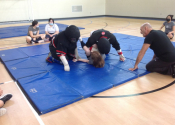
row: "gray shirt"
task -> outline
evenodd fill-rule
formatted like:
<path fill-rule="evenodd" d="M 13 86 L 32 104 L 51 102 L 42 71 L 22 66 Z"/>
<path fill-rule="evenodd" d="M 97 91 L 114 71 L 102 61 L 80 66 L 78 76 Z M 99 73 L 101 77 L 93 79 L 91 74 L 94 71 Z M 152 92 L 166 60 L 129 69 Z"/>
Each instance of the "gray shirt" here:
<path fill-rule="evenodd" d="M 88 57 L 89 62 L 87 63 L 89 64 L 93 64 L 93 61 L 91 57 L 92 56 Z M 105 61 L 106 55 L 105 54 L 101 54 L 102 57 Z"/>
<path fill-rule="evenodd" d="M 29 26 L 28 31 L 28 36 L 30 36 L 29 31 L 32 31 L 34 36 L 35 35 L 36 35 L 39 30 L 39 27 L 36 27 L 36 29 L 33 28 L 33 26 Z"/>
<path fill-rule="evenodd" d="M 173 26 L 175 26 L 174 22 L 171 21 L 170 23 L 166 22 L 163 23 L 163 24 L 165 27 L 165 33 L 168 33 L 172 31 L 173 30 Z"/>

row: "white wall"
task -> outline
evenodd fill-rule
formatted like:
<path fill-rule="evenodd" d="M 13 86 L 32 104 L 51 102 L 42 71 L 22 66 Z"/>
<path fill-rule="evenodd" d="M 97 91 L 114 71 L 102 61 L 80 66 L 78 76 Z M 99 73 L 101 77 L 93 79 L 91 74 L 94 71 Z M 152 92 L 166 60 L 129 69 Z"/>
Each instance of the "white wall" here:
<path fill-rule="evenodd" d="M 32 20 L 32 18 L 37 19 L 47 19 L 51 17 L 54 18 L 67 18 L 76 17 L 89 16 L 108 15 L 125 16 L 144 17 L 165 18 L 168 14 L 172 14 L 175 15 L 175 0 L 0 0 L 0 22 L 11 21 L 28 20 Z M 76 6 L 77 5 L 82 5 L 82 12 L 72 12 L 72 6 Z M 30 1 L 32 1 L 32 8 L 30 5 Z M 32 11 L 33 9 L 33 13 L 32 15 Z"/>
<path fill-rule="evenodd" d="M 28 16 L 29 18 L 28 7 L 28 1 L 26 0 L 0 0 L 0 22 L 7 21 L 23 20 L 27 20 L 29 19 Z"/>
<path fill-rule="evenodd" d="M 56 18 L 76 17 L 88 16 L 105 15 L 105 0 L 49 0 L 49 2 L 48 4 L 48 0 L 34 0 L 36 1 L 35 3 L 33 2 L 34 13 L 34 17 L 38 19 L 49 18 L 49 17 Z M 82 5 L 82 12 L 72 12 L 72 6 L 76 6 L 78 5 Z M 38 6 L 41 2 L 43 6 L 42 5 L 39 9 Z M 49 5 L 50 2 L 51 5 Z"/>
<path fill-rule="evenodd" d="M 106 0 L 106 15 L 126 16 L 143 17 L 163 18 L 164 18 L 169 14 L 173 14 L 175 17 L 175 0 Z"/>
<path fill-rule="evenodd" d="M 31 20 L 34 16 L 34 19 L 47 19 L 51 17 L 54 18 L 64 18 L 75 17 L 90 16 L 105 15 L 105 0 L 0 0 L 0 22 L 7 21 L 30 20 L 28 19 L 30 18 Z M 78 5 L 82 5 L 82 12 L 72 12 L 72 6 L 76 6 Z M 32 1 L 32 8 L 30 5 L 30 1 Z M 32 11 L 33 9 L 33 13 L 32 15 Z"/>

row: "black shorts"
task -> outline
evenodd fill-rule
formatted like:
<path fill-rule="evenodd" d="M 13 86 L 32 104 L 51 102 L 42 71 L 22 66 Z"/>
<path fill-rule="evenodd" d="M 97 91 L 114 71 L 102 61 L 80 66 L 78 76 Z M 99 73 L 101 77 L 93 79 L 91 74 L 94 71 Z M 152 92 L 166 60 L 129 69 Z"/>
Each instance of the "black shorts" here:
<path fill-rule="evenodd" d="M 48 35 L 46 35 L 45 38 L 47 39 L 48 37 L 49 41 L 53 40 L 51 39 L 56 36 L 57 35 L 55 35 L 51 37 Z M 52 35 L 53 34 L 55 33 L 48 33 Z"/>
<path fill-rule="evenodd" d="M 38 41 L 43 40 L 41 39 L 43 38 L 39 37 L 37 38 L 35 39 L 37 40 L 33 40 L 33 37 L 31 40 L 31 44 L 33 42 L 38 43 Z"/>
<path fill-rule="evenodd" d="M 172 39 L 174 37 L 174 33 L 172 33 L 173 37 L 169 39 Z M 169 33 L 164 33 L 167 35 Z"/>

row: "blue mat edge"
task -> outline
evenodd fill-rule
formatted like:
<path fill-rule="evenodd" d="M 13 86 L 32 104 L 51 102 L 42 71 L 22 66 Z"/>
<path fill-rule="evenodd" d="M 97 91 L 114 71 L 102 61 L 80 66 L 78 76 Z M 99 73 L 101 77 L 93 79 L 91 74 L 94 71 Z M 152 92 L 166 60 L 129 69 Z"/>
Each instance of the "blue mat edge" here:
<path fill-rule="evenodd" d="M 17 36 L 13 35 L 10 37 L 0 37 L 1 39 L 10 38 L 23 36 L 27 36 L 27 32 L 26 35 L 21 35 Z M 79 27 L 78 26 L 79 30 L 86 29 L 84 27 Z M 6 28 L 10 28 L 8 27 L 2 27 L 5 29 Z M 22 25 L 25 26 L 31 26 L 29 25 Z M 14 27 L 20 27 L 18 26 L 11 26 Z M 62 23 L 56 23 L 57 25 Z M 68 26 L 70 25 L 64 24 L 62 25 L 66 25 Z M 61 32 L 62 32 L 62 30 L 58 31 Z M 2 29 L 2 28 L 1 27 L 1 29 Z M 28 29 L 27 28 L 27 30 L 28 30 Z"/>
<path fill-rule="evenodd" d="M 35 104 L 30 97 L 26 92 L 22 86 L 21 85 L 19 80 L 16 81 L 18 82 L 16 82 L 24 94 L 27 99 L 35 110 L 39 115 L 46 114 L 47 113 L 55 110 L 66 106 L 75 102 L 82 100 L 84 98 L 82 96 L 76 99 L 65 104 L 59 105 L 54 107 L 50 109 L 45 110 L 45 111 L 40 112 L 39 109 Z"/>

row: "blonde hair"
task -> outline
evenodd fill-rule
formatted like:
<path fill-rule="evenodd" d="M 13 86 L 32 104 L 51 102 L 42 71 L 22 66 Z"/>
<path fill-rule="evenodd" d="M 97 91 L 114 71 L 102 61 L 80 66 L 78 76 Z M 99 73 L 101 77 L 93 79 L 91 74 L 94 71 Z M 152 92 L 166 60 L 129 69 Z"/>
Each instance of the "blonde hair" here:
<path fill-rule="evenodd" d="M 100 53 L 96 51 L 92 51 L 94 52 L 91 52 L 91 57 L 93 61 L 93 66 L 97 68 L 101 68 L 104 67 L 105 62 Z"/>

